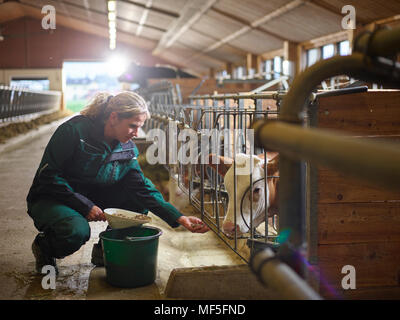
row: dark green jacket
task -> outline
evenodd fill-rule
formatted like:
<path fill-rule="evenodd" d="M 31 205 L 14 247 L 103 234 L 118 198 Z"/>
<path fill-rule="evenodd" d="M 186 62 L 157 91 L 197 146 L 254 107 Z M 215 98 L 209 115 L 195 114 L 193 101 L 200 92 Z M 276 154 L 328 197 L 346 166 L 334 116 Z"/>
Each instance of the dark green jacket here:
<path fill-rule="evenodd" d="M 59 126 L 49 141 L 27 197 L 28 211 L 30 204 L 41 198 L 51 198 L 59 201 L 86 216 L 95 203 L 84 195 L 78 192 L 84 186 L 104 186 L 111 185 L 128 178 L 128 187 L 131 195 L 140 212 L 146 214 L 150 210 L 173 227 L 180 226 L 176 221 L 182 214 L 174 207 L 163 199 L 161 194 L 149 179 L 145 178 L 137 160 L 138 150 L 135 144 L 131 141 L 125 144 L 117 142 L 111 148 L 104 140 L 104 125 L 100 122 L 81 115 L 72 118 Z"/>

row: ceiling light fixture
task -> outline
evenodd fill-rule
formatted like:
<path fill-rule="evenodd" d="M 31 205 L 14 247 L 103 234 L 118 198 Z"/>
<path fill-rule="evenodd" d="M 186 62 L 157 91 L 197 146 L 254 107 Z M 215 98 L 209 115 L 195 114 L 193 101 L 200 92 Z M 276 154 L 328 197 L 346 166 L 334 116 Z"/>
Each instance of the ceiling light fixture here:
<path fill-rule="evenodd" d="M 116 1 L 114 0 L 109 0 L 107 4 L 108 11 L 108 15 L 109 35 L 109 46 L 112 51 L 116 48 Z"/>

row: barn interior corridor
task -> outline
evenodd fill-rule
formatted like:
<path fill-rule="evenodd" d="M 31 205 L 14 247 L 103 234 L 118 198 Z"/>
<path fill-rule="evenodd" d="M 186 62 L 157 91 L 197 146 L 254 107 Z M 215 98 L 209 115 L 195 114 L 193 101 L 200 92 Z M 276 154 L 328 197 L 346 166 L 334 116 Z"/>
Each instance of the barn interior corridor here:
<path fill-rule="evenodd" d="M 0 301 L 70 300 L 129 300 L 142 308 L 146 300 L 167 301 L 206 300 L 212 304 L 218 300 L 400 300 L 400 0 L 12 0 L 0 0 Z M 270 315 L 268 310 L 287 311 L 278 307 L 269 308 L 261 303 L 258 314 Z M 111 227 L 110 239 L 99 235 Z"/>

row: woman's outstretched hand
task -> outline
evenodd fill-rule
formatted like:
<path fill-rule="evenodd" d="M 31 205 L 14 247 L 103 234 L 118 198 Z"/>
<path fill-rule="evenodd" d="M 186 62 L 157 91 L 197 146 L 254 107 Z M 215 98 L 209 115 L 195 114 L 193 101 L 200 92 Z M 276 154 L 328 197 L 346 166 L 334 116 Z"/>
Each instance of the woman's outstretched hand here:
<path fill-rule="evenodd" d="M 210 230 L 208 226 L 200 219 L 196 217 L 192 216 L 181 216 L 181 217 L 177 219 L 177 222 L 183 226 L 188 230 L 194 233 L 204 233 Z"/>
<path fill-rule="evenodd" d="M 87 220 L 90 221 L 106 221 L 106 218 L 102 209 L 94 205 L 86 217 Z"/>

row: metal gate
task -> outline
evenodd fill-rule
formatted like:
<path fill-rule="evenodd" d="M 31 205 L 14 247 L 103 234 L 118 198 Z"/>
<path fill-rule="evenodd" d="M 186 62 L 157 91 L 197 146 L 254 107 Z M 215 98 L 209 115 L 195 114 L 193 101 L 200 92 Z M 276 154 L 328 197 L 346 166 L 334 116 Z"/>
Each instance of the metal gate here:
<path fill-rule="evenodd" d="M 166 135 L 167 162 L 166 167 L 170 173 L 170 177 L 177 180 L 177 184 L 189 198 L 190 204 L 200 212 L 201 218 L 223 241 L 245 261 L 249 263 L 249 257 L 239 252 L 238 241 L 245 241 L 252 252 L 255 246 L 266 245 L 274 248 L 279 245 L 276 241 L 279 227 L 277 216 L 269 217 L 267 202 L 269 195 L 267 183 L 270 179 L 279 179 L 278 175 L 269 175 L 266 164 L 262 175 L 256 179 L 253 175 L 253 165 L 255 156 L 260 154 L 266 163 L 269 156 L 268 151 L 260 148 L 254 148 L 254 135 L 249 126 L 257 119 L 273 120 L 278 118 L 280 102 L 285 93 L 271 92 L 256 94 L 239 94 L 196 96 L 191 96 L 189 105 L 174 104 L 172 100 L 172 87 L 168 90 L 153 92 L 147 96 L 152 117 L 145 126 L 145 131 L 156 128 L 164 131 Z M 209 154 L 215 154 L 233 159 L 233 199 L 229 199 L 228 193 L 224 183 L 224 179 L 218 172 L 218 163 L 213 168 L 202 160 L 202 153 Z M 184 129 L 190 129 L 197 138 L 197 161 L 189 163 L 182 163 L 178 157 L 174 156 L 173 152 L 182 149 L 186 143 L 180 136 Z M 242 195 L 238 194 L 237 167 L 236 155 L 241 153 L 247 154 L 249 158 L 250 168 L 246 185 L 246 190 Z M 234 226 L 242 218 L 249 231 L 240 234 L 236 227 L 233 234 L 226 234 L 222 227 L 227 214 L 228 201 L 234 204 Z M 258 185 L 263 191 L 264 207 L 254 207 L 254 198 L 253 191 Z M 245 220 L 243 213 L 243 203 L 248 203 L 250 207 L 249 221 Z M 260 220 L 263 215 L 264 228 L 256 230 L 257 226 L 253 224 L 256 215 Z M 208 140 L 208 145 L 201 149 L 202 143 Z M 274 233 L 270 234 L 268 225 L 272 226 Z"/>

